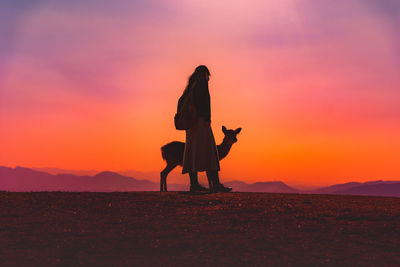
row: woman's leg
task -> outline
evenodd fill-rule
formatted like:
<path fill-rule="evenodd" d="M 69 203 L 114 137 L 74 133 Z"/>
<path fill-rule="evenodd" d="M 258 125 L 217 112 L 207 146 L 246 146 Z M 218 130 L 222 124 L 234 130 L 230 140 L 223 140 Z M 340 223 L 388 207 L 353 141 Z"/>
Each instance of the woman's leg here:
<path fill-rule="evenodd" d="M 198 179 L 198 173 L 196 172 L 189 172 L 190 180 L 190 191 L 207 191 L 207 189 L 201 185 L 199 184 Z"/>
<path fill-rule="evenodd" d="M 211 188 L 209 189 L 213 192 L 229 192 L 233 189 L 229 187 L 226 187 L 222 184 L 220 183 L 218 171 L 207 171 L 207 176 L 210 182 L 210 180 L 211 180 L 213 184 L 213 188 Z"/>
<path fill-rule="evenodd" d="M 199 184 L 198 183 L 198 173 L 196 172 L 189 172 L 190 180 L 190 184 L 191 186 Z"/>
<path fill-rule="evenodd" d="M 207 179 L 209 184 L 209 188 L 210 192 L 214 192 L 215 190 L 215 183 L 214 179 L 215 180 L 211 173 L 210 172 L 206 172 L 207 176 Z"/>

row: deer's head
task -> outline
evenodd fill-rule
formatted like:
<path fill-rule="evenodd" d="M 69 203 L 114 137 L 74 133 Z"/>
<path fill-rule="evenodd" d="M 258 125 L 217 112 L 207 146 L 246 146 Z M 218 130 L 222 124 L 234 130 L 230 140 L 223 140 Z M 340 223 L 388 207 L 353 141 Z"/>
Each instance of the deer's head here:
<path fill-rule="evenodd" d="M 222 126 L 222 130 L 225 136 L 224 139 L 227 143 L 232 144 L 236 142 L 237 142 L 237 137 L 236 137 L 239 132 L 240 134 L 241 128 L 236 128 L 238 129 L 234 130 L 229 129 L 229 130 L 224 126 Z"/>

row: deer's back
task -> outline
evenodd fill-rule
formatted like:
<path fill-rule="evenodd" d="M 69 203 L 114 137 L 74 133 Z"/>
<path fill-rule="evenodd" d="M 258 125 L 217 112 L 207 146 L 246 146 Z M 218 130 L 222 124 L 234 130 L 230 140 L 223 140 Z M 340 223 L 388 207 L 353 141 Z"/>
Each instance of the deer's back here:
<path fill-rule="evenodd" d="M 173 141 L 165 145 L 161 148 L 162 152 L 162 156 L 167 162 L 168 163 L 175 163 L 179 165 L 182 165 L 184 151 L 185 143 L 177 141 Z"/>

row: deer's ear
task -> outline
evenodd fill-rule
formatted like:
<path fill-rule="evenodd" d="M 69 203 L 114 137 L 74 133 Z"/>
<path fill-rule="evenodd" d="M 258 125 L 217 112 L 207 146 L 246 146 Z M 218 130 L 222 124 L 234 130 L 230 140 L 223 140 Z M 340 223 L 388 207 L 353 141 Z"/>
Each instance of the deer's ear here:
<path fill-rule="evenodd" d="M 242 128 L 239 128 L 235 130 L 235 134 L 237 134 L 241 132 Z"/>
<path fill-rule="evenodd" d="M 222 130 L 225 134 L 227 130 L 225 126 L 222 126 Z"/>

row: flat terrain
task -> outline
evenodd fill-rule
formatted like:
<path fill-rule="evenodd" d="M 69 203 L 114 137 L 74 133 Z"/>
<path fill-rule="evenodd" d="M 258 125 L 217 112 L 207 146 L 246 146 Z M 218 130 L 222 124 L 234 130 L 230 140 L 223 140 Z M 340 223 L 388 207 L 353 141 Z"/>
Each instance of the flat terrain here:
<path fill-rule="evenodd" d="M 400 198 L 256 193 L 235 193 L 194 195 L 182 192 L 70 193 L 59 192 L 17 193 L 0 192 L 0 266 L 77 266 L 81 265 L 112 266 L 202 266 L 273 265 L 296 266 L 329 265 L 400 266 Z"/>

